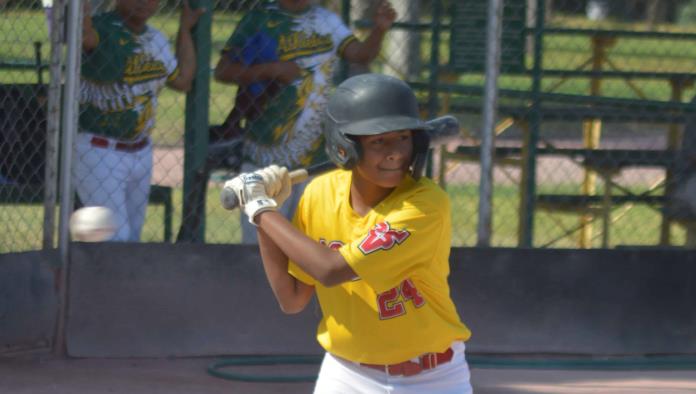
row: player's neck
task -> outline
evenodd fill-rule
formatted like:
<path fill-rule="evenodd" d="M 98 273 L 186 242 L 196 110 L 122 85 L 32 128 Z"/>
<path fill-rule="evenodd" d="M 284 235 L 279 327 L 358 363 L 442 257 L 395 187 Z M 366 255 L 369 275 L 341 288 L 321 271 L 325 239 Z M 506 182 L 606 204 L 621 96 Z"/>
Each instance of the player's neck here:
<path fill-rule="evenodd" d="M 144 19 L 134 17 L 125 12 L 120 12 L 117 10 L 123 21 L 123 23 L 128 29 L 137 34 L 143 33 L 146 29 L 147 24 L 147 20 L 142 20 Z"/>
<path fill-rule="evenodd" d="M 350 201 L 353 209 L 360 217 L 364 216 L 388 196 L 395 188 L 386 188 L 373 183 L 357 174 L 354 172 L 352 179 L 350 190 Z"/>

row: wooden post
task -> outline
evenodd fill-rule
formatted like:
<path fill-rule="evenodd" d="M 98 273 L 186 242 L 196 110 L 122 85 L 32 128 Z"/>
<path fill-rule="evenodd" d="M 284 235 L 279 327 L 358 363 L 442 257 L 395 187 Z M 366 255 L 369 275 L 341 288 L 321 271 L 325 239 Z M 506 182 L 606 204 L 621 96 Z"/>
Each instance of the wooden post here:
<path fill-rule="evenodd" d="M 682 141 L 681 129 L 678 124 L 672 123 L 668 126 L 667 145 L 667 149 L 671 151 L 676 155 Z M 681 78 L 670 78 L 671 92 L 671 101 L 676 102 L 681 102 L 683 97 L 683 90 L 693 84 L 693 80 L 685 80 Z M 660 245 L 666 246 L 671 244 L 671 227 L 672 221 L 668 216 L 663 214 L 660 230 Z M 672 168 L 667 167 L 665 174 L 665 190 L 664 195 L 668 197 L 674 193 L 675 185 L 675 174 Z"/>
<path fill-rule="evenodd" d="M 529 195 L 528 181 L 530 176 L 527 166 L 521 164 L 519 195 L 519 206 L 518 227 L 517 231 L 518 241 L 518 246 L 524 245 L 526 237 L 532 237 L 530 235 L 525 234 L 526 218 L 526 203 L 525 196 Z M 531 160 L 529 147 L 531 136 L 529 122 L 526 120 L 520 120 L 519 125 L 523 133 L 523 141 L 521 155 L 521 163 L 525 163 Z"/>
<path fill-rule="evenodd" d="M 595 34 L 592 38 L 592 71 L 601 71 L 606 55 L 606 48 L 614 44 L 616 39 Z M 595 149 L 599 148 L 601 135 L 602 119 L 591 119 L 583 121 L 583 144 L 585 148 L 591 149 Z M 592 225 L 593 215 L 589 213 L 583 213 L 580 219 L 580 231 L 579 248 L 591 248 L 593 226 Z M 583 195 L 596 195 L 596 181 L 597 175 L 594 170 L 586 169 L 585 170 L 581 191 Z M 601 95 L 601 77 L 594 76 L 591 81 L 590 92 L 590 96 L 597 96 Z"/>

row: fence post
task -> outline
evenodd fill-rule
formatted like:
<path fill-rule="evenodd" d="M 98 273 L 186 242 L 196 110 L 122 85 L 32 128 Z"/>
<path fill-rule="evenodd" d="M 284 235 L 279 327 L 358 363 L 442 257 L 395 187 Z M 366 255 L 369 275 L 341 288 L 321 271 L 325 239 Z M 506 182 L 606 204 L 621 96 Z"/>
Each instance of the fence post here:
<path fill-rule="evenodd" d="M 52 249 L 54 244 L 55 222 L 55 206 L 57 198 L 58 176 L 58 152 L 60 140 L 60 107 L 62 76 L 62 45 L 61 34 L 50 34 L 50 70 L 46 118 L 46 156 L 44 180 L 44 213 L 43 236 L 43 249 Z M 63 0 L 58 0 L 51 14 L 50 26 L 63 26 Z M 57 32 L 62 30 L 58 27 Z"/>
<path fill-rule="evenodd" d="M 520 217 L 518 246 L 527 247 L 533 247 L 533 240 L 536 188 L 536 153 L 541 123 L 541 107 L 542 103 L 541 92 L 543 40 L 544 30 L 545 0 L 537 0 L 536 15 L 536 23 L 534 29 L 534 46 L 532 84 L 532 101 L 530 121 L 530 126 L 525 138 L 525 153 L 523 157 L 523 174 L 520 207 Z"/>
<path fill-rule="evenodd" d="M 480 171 L 480 185 L 477 233 L 477 246 L 490 246 L 492 225 L 493 162 L 497 101 L 498 79 L 500 67 L 502 0 L 489 0 L 488 7 L 487 34 L 485 80 L 483 111 L 483 123 L 481 132 Z"/>
<path fill-rule="evenodd" d="M 196 212 L 195 201 L 185 197 L 194 192 L 195 184 L 194 180 L 197 170 L 205 163 L 209 139 L 208 125 L 209 119 L 210 68 L 211 40 L 211 25 L 212 5 L 210 0 L 197 0 L 190 3 L 192 8 L 206 7 L 206 11 L 199 19 L 192 32 L 196 56 L 197 67 L 192 89 L 186 96 L 184 151 L 184 181 L 183 192 L 182 221 L 185 221 L 185 214 Z M 203 207 L 197 229 L 193 229 L 193 241 L 205 242 L 205 208 Z M 206 197 L 202 196 L 204 206 Z"/>
<path fill-rule="evenodd" d="M 73 209 L 72 165 L 73 141 L 77 126 L 78 112 L 78 95 L 81 47 L 82 24 L 81 19 L 82 8 L 80 0 L 68 0 L 67 39 L 67 53 L 65 87 L 63 98 L 62 141 L 61 148 L 62 152 L 60 172 L 60 193 L 59 251 L 61 262 L 58 287 L 59 297 L 59 307 L 55 351 L 58 355 L 65 355 L 65 321 L 67 309 L 67 280 L 69 257 L 69 219 Z"/>

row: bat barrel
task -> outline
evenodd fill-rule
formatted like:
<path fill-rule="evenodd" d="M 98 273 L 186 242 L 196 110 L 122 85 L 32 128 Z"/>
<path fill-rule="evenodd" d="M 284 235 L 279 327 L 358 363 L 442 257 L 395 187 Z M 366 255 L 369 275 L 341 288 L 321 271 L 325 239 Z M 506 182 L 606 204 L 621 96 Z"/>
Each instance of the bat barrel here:
<path fill-rule="evenodd" d="M 430 146 L 434 147 L 442 145 L 452 141 L 460 135 L 460 124 L 456 117 L 449 115 L 445 115 L 426 122 L 427 127 L 426 131 L 429 135 L 430 139 Z"/>

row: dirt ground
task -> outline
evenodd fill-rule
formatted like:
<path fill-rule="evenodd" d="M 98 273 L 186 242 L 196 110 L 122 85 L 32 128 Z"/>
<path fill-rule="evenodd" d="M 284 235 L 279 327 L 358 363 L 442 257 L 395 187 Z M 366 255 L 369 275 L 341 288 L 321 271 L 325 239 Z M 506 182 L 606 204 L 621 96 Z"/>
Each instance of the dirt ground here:
<path fill-rule="evenodd" d="M 34 355 L 11 358 L 0 358 L 0 393 L 17 394 L 90 394 L 111 393 L 138 394 L 187 394 L 194 393 L 207 394 L 238 393 L 249 394 L 276 393 L 281 394 L 312 393 L 313 383 L 255 383 L 225 380 L 207 375 L 206 368 L 216 359 L 208 358 L 161 359 L 67 359 L 44 355 Z M 683 394 L 696 392 L 696 371 L 577 371 L 505 369 L 484 369 L 472 368 L 472 382 L 476 394 L 518 394 L 541 393 L 578 394 L 596 393 L 609 394 Z M 316 374 L 317 366 L 306 366 L 250 367 L 234 370 L 242 373 L 296 376 Z"/>

